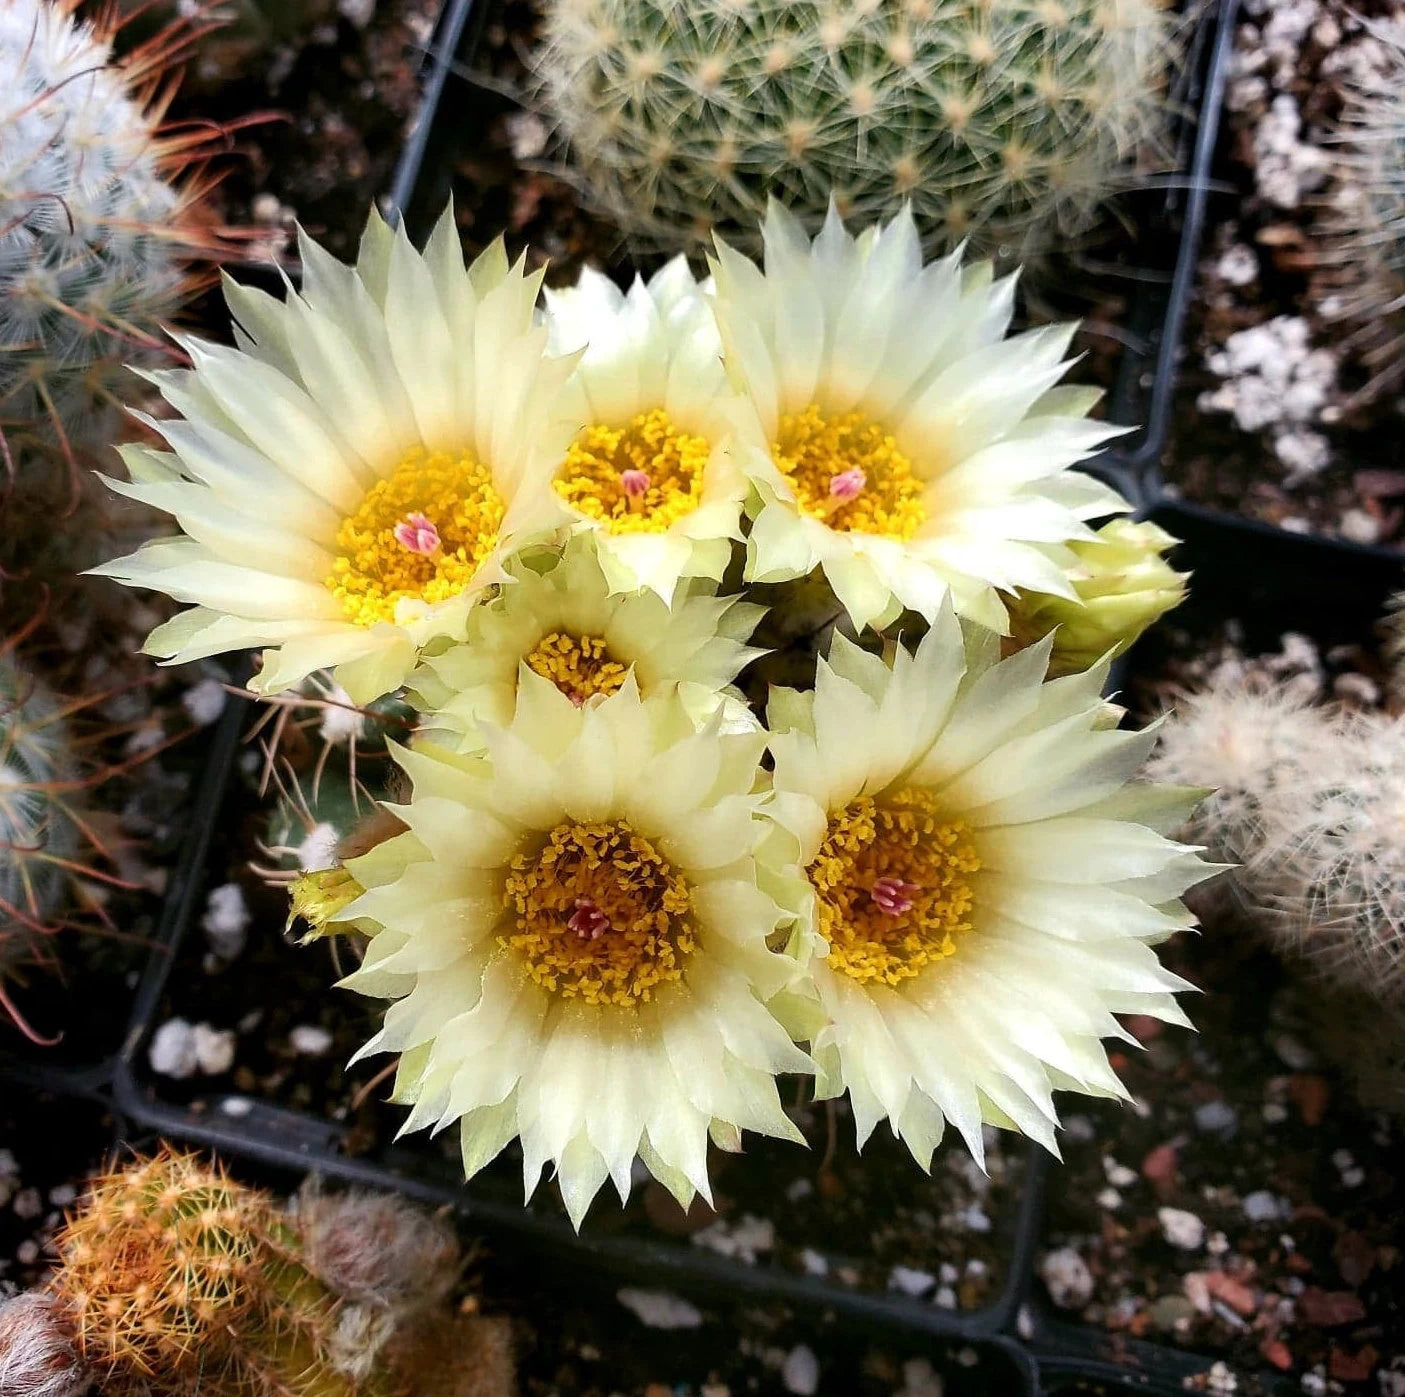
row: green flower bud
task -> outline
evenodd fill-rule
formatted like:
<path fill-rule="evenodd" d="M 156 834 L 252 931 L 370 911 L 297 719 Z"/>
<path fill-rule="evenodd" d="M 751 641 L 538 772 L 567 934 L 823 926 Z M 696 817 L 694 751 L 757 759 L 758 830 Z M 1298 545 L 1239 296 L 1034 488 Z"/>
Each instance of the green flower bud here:
<path fill-rule="evenodd" d="M 1123 654 L 1150 625 L 1184 599 L 1188 574 L 1178 573 L 1162 556 L 1178 541 L 1154 523 L 1119 517 L 1102 526 L 1094 540 L 1068 545 L 1078 561 L 1068 575 L 1077 600 L 1036 592 L 1019 592 L 1010 604 L 1012 648 L 1023 648 L 1056 631 L 1049 671 L 1052 677 L 1086 670 L 1108 653 Z"/>

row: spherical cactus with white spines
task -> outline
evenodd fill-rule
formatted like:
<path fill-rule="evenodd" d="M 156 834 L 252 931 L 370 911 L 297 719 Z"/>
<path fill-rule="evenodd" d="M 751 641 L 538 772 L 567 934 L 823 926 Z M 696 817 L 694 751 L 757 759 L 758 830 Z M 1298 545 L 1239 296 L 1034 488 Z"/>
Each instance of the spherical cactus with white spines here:
<path fill-rule="evenodd" d="M 1270 807 L 1253 873 L 1266 906 L 1275 914 L 1279 940 L 1324 981 L 1398 1009 L 1405 1007 L 1405 820 L 1405 720 L 1367 712 L 1356 716 L 1338 730 L 1335 740 L 1315 745 L 1305 757 L 1305 779 L 1280 792 Z"/>
<path fill-rule="evenodd" d="M 1323 301 L 1327 318 L 1341 326 L 1371 377 L 1356 396 L 1365 401 L 1382 395 L 1405 379 L 1405 35 L 1384 25 L 1371 25 L 1380 66 L 1364 63 L 1346 75 L 1345 100 L 1333 143 L 1328 146 L 1335 189 L 1319 216 L 1320 255 L 1332 293 Z"/>
<path fill-rule="evenodd" d="M 45 935 L 55 928 L 81 845 L 80 827 L 74 816 L 76 760 L 67 723 L 60 705 L 29 671 L 0 650 L 0 1015 L 31 1039 L 41 1041 L 12 999 L 6 981 L 45 960 Z"/>
<path fill-rule="evenodd" d="M 890 216 L 910 200 L 930 250 L 969 237 L 981 251 L 1003 250 L 1028 258 L 1058 238 L 1086 232 L 1102 203 L 1132 182 L 1137 154 L 1155 147 L 1165 128 L 1167 71 L 1175 49 L 1173 21 L 1154 0 L 876 0 L 550 0 L 536 74 L 545 104 L 580 171 L 588 193 L 643 244 L 673 248 L 699 242 L 715 229 L 748 245 L 772 195 L 817 231 L 832 196 L 844 214 L 864 223 Z"/>
<path fill-rule="evenodd" d="M 52 0 L 0 0 L 0 355 L 0 466 L 12 474 L 36 444 L 61 447 L 65 454 L 106 445 L 112 437 L 120 395 L 135 383 L 122 366 L 158 364 L 169 354 L 160 327 L 177 312 L 189 290 L 188 259 L 212 240 L 191 218 L 197 194 L 177 188 L 169 176 L 191 154 L 191 142 L 166 141 L 157 129 L 163 104 L 153 90 L 181 37 L 170 29 L 120 62 L 113 59 L 109 34 L 73 17 L 73 5 Z"/>
<path fill-rule="evenodd" d="M 79 832 L 69 808 L 75 763 L 67 724 L 57 702 L 26 669 L 0 654 L 0 958 L 7 944 L 12 951 L 26 943 L 25 932 L 39 934 L 50 925 L 60 902 L 67 874 L 79 846 Z"/>

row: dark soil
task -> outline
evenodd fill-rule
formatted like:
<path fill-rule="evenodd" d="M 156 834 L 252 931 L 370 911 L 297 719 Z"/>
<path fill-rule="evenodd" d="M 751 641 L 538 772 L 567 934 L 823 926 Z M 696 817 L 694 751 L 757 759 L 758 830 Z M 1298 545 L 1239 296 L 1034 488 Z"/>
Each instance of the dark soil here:
<path fill-rule="evenodd" d="M 332 0 L 238 0 L 226 7 L 236 21 L 200 39 L 168 115 L 171 122 L 213 123 L 232 127 L 226 153 L 216 157 L 215 168 L 223 178 L 213 198 L 212 216 L 229 226 L 267 230 L 264 247 L 250 251 L 255 260 L 286 248 L 295 222 L 341 257 L 352 258 L 370 206 L 384 195 L 420 99 L 420 65 L 440 8 L 438 0 L 373 0 L 365 24 L 353 23 Z M 122 42 L 136 42 L 176 12 L 175 4 L 146 5 L 125 30 Z M 244 126 L 253 113 L 268 118 Z"/>
<path fill-rule="evenodd" d="M 1130 1108 L 1098 1103 L 1065 1123 L 1065 1168 L 1052 1175 L 1046 1238 L 1049 1247 L 1073 1247 L 1092 1272 L 1091 1295 L 1065 1297 L 1063 1307 L 1115 1334 L 1166 1342 L 1225 1359 L 1233 1369 L 1287 1374 L 1308 1393 L 1389 1391 L 1394 1375 L 1405 1370 L 1405 1222 L 1401 1216 L 1397 1169 L 1402 1146 L 1399 1122 L 1362 1105 L 1341 1070 L 1343 1030 L 1359 1015 L 1382 1011 L 1333 996 L 1269 955 L 1230 898 L 1211 887 L 1197 899 L 1204 926 L 1199 936 L 1176 938 L 1162 949 L 1163 960 L 1204 992 L 1184 1002 L 1197 1034 L 1139 1018 L 1129 1023 L 1145 1051 L 1120 1052 L 1112 1059 L 1134 1099 Z M 1175 693 L 1199 686 L 1216 665 L 1241 659 L 1242 627 L 1194 629 L 1168 624 L 1141 657 L 1156 656 L 1133 692 L 1144 713 L 1158 712 Z M 1274 684 L 1318 682 L 1324 698 L 1337 694 L 1360 708 L 1385 703 L 1379 661 L 1368 647 L 1344 644 L 1318 653 L 1310 640 L 1254 662 Z M 1190 1226 L 1190 1244 L 1177 1244 L 1176 1225 Z"/>
<path fill-rule="evenodd" d="M 1174 435 L 1162 462 L 1167 485 L 1188 500 L 1303 532 L 1348 538 L 1358 542 L 1399 545 L 1405 534 L 1405 470 L 1397 390 L 1359 396 L 1372 375 L 1361 359 L 1362 344 L 1350 324 L 1323 314 L 1324 303 L 1334 290 L 1318 222 L 1332 182 L 1305 191 L 1298 208 L 1285 209 L 1258 194 L 1255 137 L 1264 119 L 1262 102 L 1241 110 L 1226 108 L 1212 172 L 1216 196 L 1211 200 L 1206 253 L 1191 303 L 1173 415 Z M 1311 330 L 1311 346 L 1329 348 L 1340 361 L 1338 385 L 1313 429 L 1326 435 L 1330 452 L 1325 470 L 1290 485 L 1266 433 L 1242 431 L 1227 413 L 1200 410 L 1197 400 L 1222 382 L 1204 363 L 1234 334 L 1281 316 L 1304 316 Z M 1378 0 L 1362 5 L 1339 0 L 1321 0 L 1321 21 L 1301 45 L 1292 79 L 1269 90 L 1295 99 L 1304 125 L 1299 139 L 1328 153 L 1334 148 L 1323 134 L 1342 111 L 1343 81 L 1323 68 L 1342 44 L 1361 35 L 1363 22 L 1399 16 L 1398 7 Z M 1236 61 L 1247 62 L 1265 47 L 1265 27 L 1278 11 L 1272 4 L 1242 7 Z M 1216 274 L 1221 257 L 1234 246 L 1251 251 L 1254 272 L 1247 284 L 1233 285 Z"/>

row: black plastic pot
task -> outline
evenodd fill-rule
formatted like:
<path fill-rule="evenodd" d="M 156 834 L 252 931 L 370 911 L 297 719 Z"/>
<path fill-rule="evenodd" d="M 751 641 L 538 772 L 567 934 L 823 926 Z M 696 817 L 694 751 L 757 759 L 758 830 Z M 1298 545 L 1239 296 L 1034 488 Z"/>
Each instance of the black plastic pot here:
<path fill-rule="evenodd" d="M 973 1340 L 1000 1365 L 999 1397 L 1083 1382 L 1111 1384 L 1110 1391 L 1181 1392 L 1184 1377 L 1207 1369 L 1211 1361 L 1143 1342 L 1113 1350 L 1106 1336 L 1049 1319 L 1030 1298 L 1048 1159 L 1031 1146 L 1020 1202 L 1010 1221 L 1007 1269 L 999 1294 L 984 1308 L 960 1314 L 904 1295 L 862 1293 L 822 1279 L 740 1264 L 694 1247 L 622 1235 L 576 1234 L 563 1217 L 523 1208 L 515 1198 L 463 1181 L 452 1164 L 429 1149 L 394 1146 L 373 1157 L 358 1154 L 343 1125 L 257 1100 L 217 1092 L 188 1106 L 170 1101 L 147 1067 L 147 1048 L 177 951 L 188 936 L 209 877 L 208 859 L 249 708 L 231 701 L 214 736 L 209 768 L 183 858 L 173 880 L 159 939 L 137 990 L 127 1037 L 115 1060 L 83 1076 L 46 1083 L 26 1069 L 24 1082 L 112 1101 L 126 1121 L 129 1142 L 158 1136 L 203 1146 L 277 1170 L 309 1172 L 453 1206 L 476 1226 L 564 1265 L 721 1299 L 769 1298 L 865 1328 L 888 1328 L 920 1340 Z M 1162 284 L 1149 283 L 1137 303 L 1111 411 L 1116 420 L 1148 422 L 1132 450 L 1105 456 L 1097 465 L 1137 501 L 1142 500 L 1136 463 L 1154 456 L 1166 434 L 1171 377 L 1205 212 L 1207 173 L 1233 33 L 1235 0 L 1225 0 L 1198 25 L 1190 54 L 1188 99 L 1201 107 L 1200 123 L 1186 127 L 1186 177 L 1167 192 L 1160 214 L 1163 233 L 1178 225 L 1180 239 L 1167 238 L 1175 259 Z M 448 186 L 448 155 L 466 119 L 485 110 L 482 97 L 467 98 L 452 79 L 457 61 L 467 61 L 486 14 L 482 0 L 449 0 L 426 58 L 424 105 L 396 173 L 391 201 L 419 235 L 441 208 Z M 1182 525 L 1160 508 L 1154 516 L 1184 535 L 1204 606 L 1260 582 L 1268 598 L 1281 574 L 1301 573 L 1305 564 L 1268 539 L 1260 549 L 1217 550 L 1215 530 Z M 1327 591 L 1360 613 L 1361 597 L 1381 580 L 1362 562 L 1361 577 L 1344 569 Z"/>
<path fill-rule="evenodd" d="M 1359 544 L 1345 539 L 1297 534 L 1278 526 L 1183 500 L 1165 480 L 1162 464 L 1173 437 L 1176 387 L 1188 312 L 1196 290 L 1199 257 L 1206 225 L 1215 223 L 1214 212 L 1237 196 L 1213 178 L 1220 109 L 1233 48 L 1240 0 L 1221 0 L 1221 16 L 1212 75 L 1204 94 L 1204 110 L 1196 144 L 1194 167 L 1197 173 L 1185 192 L 1181 240 L 1173 279 L 1163 295 L 1146 296 L 1142 310 L 1158 328 L 1151 336 L 1134 338 L 1124 360 L 1110 415 L 1116 421 L 1145 423 L 1141 430 L 1113 446 L 1097 463 L 1099 472 L 1111 477 L 1142 510 L 1153 511 L 1166 528 L 1178 535 L 1216 536 L 1222 548 L 1233 550 L 1244 535 L 1271 535 L 1283 542 L 1285 556 L 1293 551 L 1293 542 L 1305 541 L 1316 547 L 1320 568 L 1354 574 L 1373 571 L 1377 565 L 1393 563 L 1398 571 L 1405 562 L 1405 553 L 1395 546 Z M 1138 402 L 1145 404 L 1139 415 L 1134 411 Z"/>

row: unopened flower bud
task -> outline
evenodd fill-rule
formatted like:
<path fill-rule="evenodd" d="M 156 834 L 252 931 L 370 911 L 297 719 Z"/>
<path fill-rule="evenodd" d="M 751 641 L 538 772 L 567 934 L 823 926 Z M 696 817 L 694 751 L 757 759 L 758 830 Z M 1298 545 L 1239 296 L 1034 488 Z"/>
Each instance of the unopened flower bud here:
<path fill-rule="evenodd" d="M 1038 592 L 1020 592 L 1010 606 L 1013 647 L 1021 649 L 1056 631 L 1049 671 L 1052 677 L 1086 670 L 1107 654 L 1123 654 L 1154 621 L 1184 600 L 1187 575 L 1174 570 L 1162 556 L 1178 541 L 1154 523 L 1120 517 L 1103 526 L 1093 540 L 1067 545 L 1078 561 L 1068 575 L 1076 600 Z"/>

